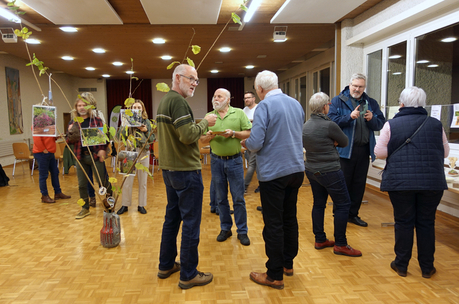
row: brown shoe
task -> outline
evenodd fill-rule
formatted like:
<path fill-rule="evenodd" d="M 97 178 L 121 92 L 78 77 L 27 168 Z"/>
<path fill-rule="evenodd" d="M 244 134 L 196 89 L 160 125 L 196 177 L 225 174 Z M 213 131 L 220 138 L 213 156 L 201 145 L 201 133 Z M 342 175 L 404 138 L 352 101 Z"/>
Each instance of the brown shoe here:
<path fill-rule="evenodd" d="M 175 262 L 173 268 L 172 268 L 169 270 L 159 270 L 157 276 L 161 279 L 165 279 L 167 278 L 174 273 L 180 271 L 180 264 L 179 262 Z"/>
<path fill-rule="evenodd" d="M 353 257 L 358 257 L 362 256 L 362 255 L 361 251 L 354 249 L 350 246 L 349 245 L 343 246 L 336 246 L 335 244 L 334 249 L 334 253 L 338 255 L 343 255 Z"/>
<path fill-rule="evenodd" d="M 289 276 L 293 276 L 294 272 L 292 267 L 292 269 L 290 269 L 283 267 L 283 271 L 284 275 Z"/>
<path fill-rule="evenodd" d="M 198 273 L 193 279 L 186 281 L 179 280 L 179 287 L 183 289 L 187 289 L 191 288 L 195 286 L 203 286 L 209 284 L 213 279 L 213 275 L 209 272 L 204 273 L 198 271 Z"/>
<path fill-rule="evenodd" d="M 56 202 L 52 199 L 51 199 L 49 195 L 45 195 L 47 196 L 42 196 L 41 199 L 42 202 L 45 203 L 54 203 Z"/>
<path fill-rule="evenodd" d="M 96 197 L 91 197 L 89 202 L 89 206 L 92 207 L 96 207 Z"/>
<path fill-rule="evenodd" d="M 272 279 L 268 277 L 267 273 L 261 273 L 251 272 L 250 275 L 250 279 L 256 283 L 262 285 L 268 286 L 277 289 L 283 289 L 284 285 L 283 280 L 272 280 Z"/>
<path fill-rule="evenodd" d="M 329 247 L 333 247 L 335 244 L 335 242 L 333 241 L 331 241 L 327 239 L 325 242 L 319 243 L 315 242 L 315 249 L 319 250 L 322 249 Z"/>
<path fill-rule="evenodd" d="M 72 196 L 68 196 L 64 194 L 61 192 L 62 193 L 55 194 L 54 200 L 63 199 L 70 199 L 71 197 Z"/>

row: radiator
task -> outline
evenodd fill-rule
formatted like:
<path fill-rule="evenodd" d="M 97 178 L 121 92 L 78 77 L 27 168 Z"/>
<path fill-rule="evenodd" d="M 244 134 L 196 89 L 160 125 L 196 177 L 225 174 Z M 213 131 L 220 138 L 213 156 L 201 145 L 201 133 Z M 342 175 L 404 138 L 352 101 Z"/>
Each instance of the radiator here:
<path fill-rule="evenodd" d="M 3 157 L 10 156 L 14 155 L 12 144 L 16 142 L 23 142 L 20 140 L 0 140 L 0 157 Z"/>

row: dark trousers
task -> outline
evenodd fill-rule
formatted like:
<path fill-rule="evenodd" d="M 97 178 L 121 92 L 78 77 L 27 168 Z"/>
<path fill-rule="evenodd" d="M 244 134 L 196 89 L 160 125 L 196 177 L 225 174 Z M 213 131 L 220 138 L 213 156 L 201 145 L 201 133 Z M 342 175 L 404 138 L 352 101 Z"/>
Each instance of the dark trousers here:
<path fill-rule="evenodd" d="M 394 250 L 396 255 L 395 262 L 396 266 L 402 271 L 406 271 L 412 254 L 414 230 L 416 228 L 416 234 L 418 254 L 418 261 L 422 272 L 430 272 L 433 268 L 435 245 L 435 216 L 437 207 L 443 195 L 443 191 L 438 191 L 425 190 L 421 191 L 388 191 L 394 209 L 395 229 L 395 243 Z"/>
<path fill-rule="evenodd" d="M 304 172 L 299 172 L 266 182 L 259 182 L 264 224 L 263 235 L 265 243 L 265 249 L 268 260 L 266 264 L 268 276 L 275 280 L 283 280 L 283 267 L 293 269 L 293 260 L 296 256 L 298 252 L 298 234 L 297 207 L 297 201 L 298 191 L 302 184 L 304 179 Z"/>
<path fill-rule="evenodd" d="M 110 194 L 112 193 L 111 185 L 106 176 L 105 167 L 105 163 L 98 160 L 92 160 L 90 155 L 84 155 L 80 161 L 82 167 L 78 166 L 80 165 L 76 164 L 80 198 L 81 198 L 85 201 L 84 209 L 89 209 L 88 186 L 88 180 L 84 172 L 89 176 L 88 172 L 94 172 L 97 182 L 102 185 L 107 189 L 107 193 Z"/>
<path fill-rule="evenodd" d="M 61 190 L 58 175 L 59 177 L 59 171 L 55 157 L 54 153 L 34 153 L 34 156 L 37 161 L 39 168 L 39 183 L 40 191 L 43 196 L 49 195 L 48 193 L 47 184 L 48 172 L 51 173 L 51 182 L 54 189 L 55 194 L 58 194 L 62 192 Z"/>
<path fill-rule="evenodd" d="M 306 175 L 309 179 L 313 195 L 313 207 L 312 212 L 313 232 L 315 236 L 315 242 L 320 243 L 325 242 L 327 239 L 324 229 L 324 215 L 327 201 L 329 194 L 334 204 L 334 235 L 336 246 L 347 246 L 346 231 L 350 204 L 350 200 L 342 171 L 338 170 L 321 174 L 322 173 L 313 173 L 306 170 Z"/>
<path fill-rule="evenodd" d="M 351 158 L 349 159 L 340 158 L 341 170 L 343 171 L 346 183 L 351 201 L 351 205 L 349 211 L 349 219 L 358 216 L 359 211 L 364 194 L 366 185 L 366 180 L 370 161 L 369 158 L 370 153 L 369 150 L 369 144 L 364 146 L 353 146 Z"/>
<path fill-rule="evenodd" d="M 177 236 L 182 223 L 182 229 L 180 253 L 180 261 L 181 265 L 180 280 L 187 281 L 192 279 L 197 275 L 198 255 L 198 247 L 200 235 L 200 228 L 202 212 L 203 187 L 201 170 L 189 171 L 175 171 L 163 170 L 163 179 L 166 187 L 167 199 L 166 213 L 162 231 L 160 250 L 159 267 L 160 270 L 169 270 L 173 268 L 175 260 L 177 256 Z"/>

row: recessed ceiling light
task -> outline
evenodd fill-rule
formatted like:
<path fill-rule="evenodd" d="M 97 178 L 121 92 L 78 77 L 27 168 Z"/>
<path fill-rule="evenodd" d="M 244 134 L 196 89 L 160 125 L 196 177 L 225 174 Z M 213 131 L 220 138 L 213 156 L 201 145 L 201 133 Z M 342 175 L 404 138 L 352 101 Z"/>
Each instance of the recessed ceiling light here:
<path fill-rule="evenodd" d="M 92 51 L 96 53 L 105 53 L 106 51 L 104 49 L 100 48 L 94 48 Z"/>
<path fill-rule="evenodd" d="M 282 38 L 284 39 L 274 39 L 273 41 L 277 43 L 279 43 L 287 41 L 287 38 Z"/>
<path fill-rule="evenodd" d="M 255 67 L 252 65 L 248 65 L 244 68 L 248 69 L 252 69 Z"/>
<path fill-rule="evenodd" d="M 126 71 L 126 74 L 134 74 L 134 71 Z"/>
<path fill-rule="evenodd" d="M 453 42 L 457 40 L 457 38 L 455 37 L 447 37 L 449 38 L 445 38 L 440 41 L 445 42 L 447 43 L 450 42 Z"/>
<path fill-rule="evenodd" d="M 427 63 L 430 61 L 428 60 L 420 60 L 415 63 L 422 64 Z"/>
<path fill-rule="evenodd" d="M 428 67 L 432 68 L 440 66 L 437 64 L 431 64 L 426 67 Z"/>
<path fill-rule="evenodd" d="M 156 38 L 151 41 L 155 44 L 164 44 L 165 42 L 166 41 L 162 38 Z"/>
<path fill-rule="evenodd" d="M 172 59 L 172 56 L 166 55 L 162 56 L 161 55 L 161 59 L 165 60 L 169 60 Z"/>
<path fill-rule="evenodd" d="M 396 72 L 392 73 L 392 75 L 400 75 L 403 73 L 401 72 Z"/>
<path fill-rule="evenodd" d="M 390 59 L 397 59 L 403 57 L 400 55 L 393 55 L 388 57 Z"/>
<path fill-rule="evenodd" d="M 107 74 L 103 74 L 102 77 L 107 78 L 109 78 L 111 76 Z"/>
<path fill-rule="evenodd" d="M 26 43 L 31 44 L 41 44 L 41 42 L 39 40 L 35 39 L 29 39 L 31 38 L 24 40 Z"/>
<path fill-rule="evenodd" d="M 61 58 L 64 60 L 70 61 L 75 59 L 74 58 L 70 56 L 63 56 Z"/>
<path fill-rule="evenodd" d="M 218 70 L 211 70 L 211 73 L 215 74 L 219 72 Z"/>
<path fill-rule="evenodd" d="M 96 69 L 93 67 L 86 67 L 85 69 L 89 71 L 92 71 Z"/>
<path fill-rule="evenodd" d="M 121 62 L 113 62 L 113 65 L 117 66 L 121 66 L 124 64 Z"/>
<path fill-rule="evenodd" d="M 220 48 L 220 52 L 230 52 L 231 50 L 231 48 L 227 47 L 222 47 L 224 48 Z"/>
<path fill-rule="evenodd" d="M 76 32 L 78 31 L 77 28 L 69 26 L 63 26 L 65 27 L 60 27 L 61 30 L 65 32 Z"/>

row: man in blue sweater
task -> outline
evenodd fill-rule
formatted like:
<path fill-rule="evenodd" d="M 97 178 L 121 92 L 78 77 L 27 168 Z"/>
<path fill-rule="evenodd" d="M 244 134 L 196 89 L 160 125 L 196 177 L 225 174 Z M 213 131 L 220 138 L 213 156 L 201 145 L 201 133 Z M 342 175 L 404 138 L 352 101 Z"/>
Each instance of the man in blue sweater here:
<path fill-rule="evenodd" d="M 259 182 L 264 224 L 263 235 L 266 253 L 268 260 L 266 264 L 267 272 L 263 273 L 252 272 L 249 277 L 256 283 L 278 289 L 284 289 L 283 275 L 293 276 L 293 260 L 298 252 L 297 196 L 304 179 L 304 167 L 302 137 L 302 127 L 305 117 L 304 112 L 299 102 L 283 93 L 278 87 L 278 78 L 273 72 L 263 71 L 258 74 L 255 80 L 255 86 L 256 92 L 261 101 L 258 105 L 254 115 L 252 130 L 249 138 L 240 142 L 244 147 L 257 154 L 257 175 Z"/>

